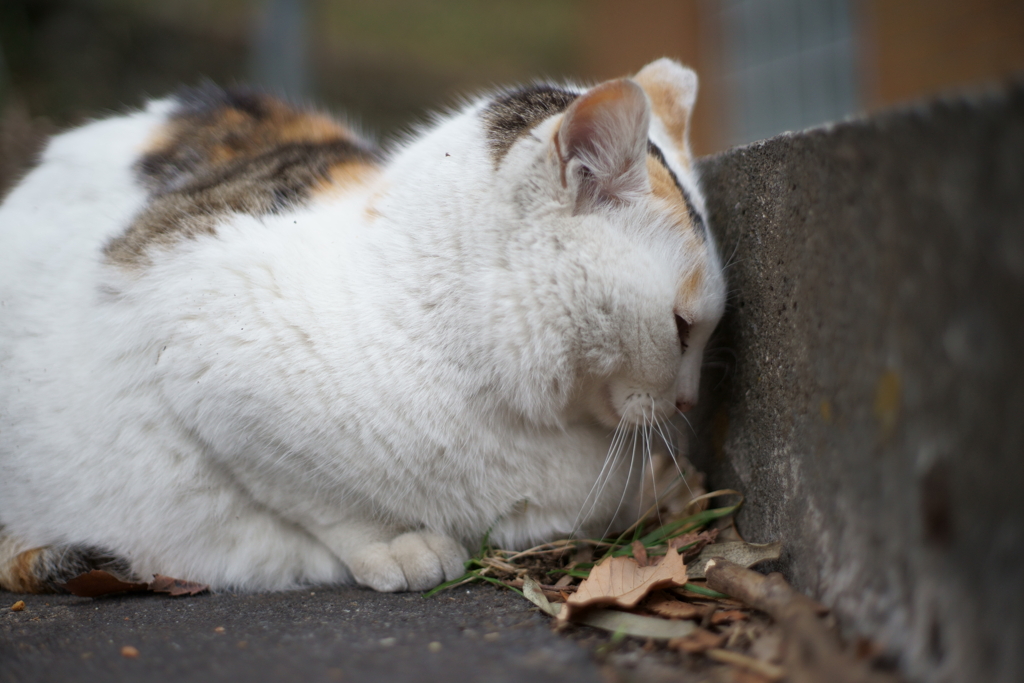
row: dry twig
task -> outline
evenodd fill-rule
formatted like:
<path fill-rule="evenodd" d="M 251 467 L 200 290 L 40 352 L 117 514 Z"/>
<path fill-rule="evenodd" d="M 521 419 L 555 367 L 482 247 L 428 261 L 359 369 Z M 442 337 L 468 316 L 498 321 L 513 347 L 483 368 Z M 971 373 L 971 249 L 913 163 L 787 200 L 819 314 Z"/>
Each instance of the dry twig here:
<path fill-rule="evenodd" d="M 856 659 L 844 651 L 835 635 L 823 628 L 817 614 L 821 608 L 819 604 L 794 590 L 779 573 L 766 576 L 728 561 L 716 558 L 709 561 L 705 571 L 708 587 L 732 596 L 770 615 L 783 629 L 786 634 L 784 664 L 788 680 L 792 683 L 818 683 L 823 680 L 832 683 L 896 683 L 899 679 L 889 674 L 873 671 L 866 661 Z"/>

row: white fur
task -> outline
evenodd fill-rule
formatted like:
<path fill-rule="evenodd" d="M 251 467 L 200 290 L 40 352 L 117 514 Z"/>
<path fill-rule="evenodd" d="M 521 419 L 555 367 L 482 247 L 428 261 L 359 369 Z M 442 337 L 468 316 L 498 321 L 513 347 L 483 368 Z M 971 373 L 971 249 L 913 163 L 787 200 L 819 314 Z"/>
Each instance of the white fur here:
<path fill-rule="evenodd" d="M 488 531 L 500 546 L 522 546 L 572 532 L 582 518 L 584 533 L 603 533 L 619 506 L 631 464 L 616 461 L 597 497 L 590 496 L 609 451 L 613 426 L 669 418 L 678 398 L 695 401 L 702 349 L 723 310 L 724 286 L 713 244 L 698 242 L 647 195 L 574 210 L 582 179 L 572 166 L 563 188 L 553 143 L 562 115 L 539 124 L 495 169 L 480 120 L 481 99 L 403 146 L 371 184 L 277 216 L 231 216 L 211 235 L 151 249 L 152 264 L 134 272 L 104 262 L 101 250 L 147 202 L 131 167 L 171 106 L 159 101 L 143 112 L 93 123 L 53 139 L 40 164 L 0 207 L 0 523 L 30 546 L 80 542 L 108 548 L 129 559 L 140 577 L 157 572 L 225 588 L 260 590 L 354 580 L 379 590 L 420 590 L 461 574 L 465 551 Z M 680 283 L 700 263 L 709 274 L 698 296 L 680 300 Z M 689 350 L 680 356 L 673 311 L 684 311 L 693 324 Z M 674 171 L 694 194 L 697 181 L 678 163 Z M 672 159 L 671 144 L 653 125 L 651 134 Z M 368 219 L 369 201 L 381 217 Z M 631 488 L 640 480 L 634 463 Z"/>

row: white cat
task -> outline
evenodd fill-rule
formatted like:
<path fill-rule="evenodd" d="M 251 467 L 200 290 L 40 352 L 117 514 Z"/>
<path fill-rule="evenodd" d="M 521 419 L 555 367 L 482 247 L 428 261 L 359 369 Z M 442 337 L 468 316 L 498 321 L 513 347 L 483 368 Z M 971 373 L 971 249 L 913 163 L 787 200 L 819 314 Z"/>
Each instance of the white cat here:
<path fill-rule="evenodd" d="M 486 534 L 501 547 L 519 547 L 574 532 L 603 533 L 639 480 L 643 462 L 629 449 L 631 434 L 695 404 L 703 349 L 724 308 L 725 288 L 685 138 L 697 84 L 693 72 L 663 58 L 629 78 L 588 89 L 540 85 L 480 98 L 384 156 L 337 121 L 256 94 L 204 88 L 59 135 L 0 209 L 0 585 L 14 591 L 46 591 L 82 571 L 101 566 L 125 577 L 158 573 L 237 590 L 271 590 L 352 580 L 380 591 L 422 590 L 462 575 L 465 549 Z"/>

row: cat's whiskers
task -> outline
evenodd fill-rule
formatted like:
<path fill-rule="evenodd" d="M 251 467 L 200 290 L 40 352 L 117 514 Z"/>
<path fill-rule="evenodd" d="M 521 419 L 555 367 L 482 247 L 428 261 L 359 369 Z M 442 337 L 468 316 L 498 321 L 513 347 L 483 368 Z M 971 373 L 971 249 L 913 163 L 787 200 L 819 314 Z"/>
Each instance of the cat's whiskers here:
<path fill-rule="evenodd" d="M 592 514 L 608 481 L 617 467 L 611 466 L 617 458 L 618 451 L 625 442 L 625 429 L 623 429 L 625 418 L 621 417 L 613 432 L 613 436 L 600 471 L 590 491 L 583 502 L 572 527 L 570 538 L 574 538 Z M 591 499 L 590 507 L 584 515 L 584 510 Z"/>
<path fill-rule="evenodd" d="M 723 273 L 731 267 L 739 263 L 743 262 L 743 258 L 738 260 L 736 258 L 739 248 L 739 242 L 737 242 L 733 250 L 722 269 Z"/>
<path fill-rule="evenodd" d="M 697 436 L 697 434 L 691 423 L 685 414 L 681 410 L 677 409 L 677 413 L 681 416 L 695 436 Z"/>
<path fill-rule="evenodd" d="M 691 498 L 693 497 L 693 491 L 685 474 L 680 467 L 678 459 L 679 449 L 679 441 L 676 439 L 668 440 L 672 433 L 668 431 L 661 433 L 671 459 L 677 471 Z M 667 420 L 663 423 L 669 430 L 674 430 L 680 440 L 683 436 L 682 432 L 675 426 L 671 420 Z"/>
<path fill-rule="evenodd" d="M 647 456 L 652 478 L 652 491 L 654 496 L 656 513 L 658 517 L 659 525 L 661 524 L 660 509 L 660 502 L 657 491 L 657 479 L 654 467 L 653 452 L 653 436 L 657 421 L 656 413 L 653 405 L 648 428 L 645 431 L 647 449 Z M 644 412 L 645 422 L 647 421 L 646 412 Z"/>
<path fill-rule="evenodd" d="M 629 489 L 629 484 L 631 480 L 635 459 L 638 430 L 635 426 L 632 430 L 633 436 L 632 444 L 626 482 L 625 481 L 620 499 L 601 538 L 607 537 L 612 527 L 624 501 L 626 493 Z"/>

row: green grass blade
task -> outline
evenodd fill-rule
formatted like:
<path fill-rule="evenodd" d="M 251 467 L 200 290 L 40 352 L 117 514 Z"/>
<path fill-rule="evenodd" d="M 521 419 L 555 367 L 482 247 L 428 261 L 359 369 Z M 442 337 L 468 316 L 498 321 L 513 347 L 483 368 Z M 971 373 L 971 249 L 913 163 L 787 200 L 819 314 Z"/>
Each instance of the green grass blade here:
<path fill-rule="evenodd" d="M 705 587 L 689 583 L 685 583 L 683 588 L 688 591 L 708 597 L 720 599 L 723 598 L 730 598 L 730 596 Z"/>
<path fill-rule="evenodd" d="M 488 578 L 479 576 L 479 570 L 470 570 L 460 578 L 445 582 L 430 590 L 422 594 L 422 597 L 429 598 L 438 593 L 460 584 Z"/>
<path fill-rule="evenodd" d="M 484 576 L 479 576 L 477 578 L 494 584 L 501 587 L 512 591 L 516 593 L 521 597 L 525 597 L 523 593 L 518 589 L 500 580 L 496 579 L 492 577 Z"/>

